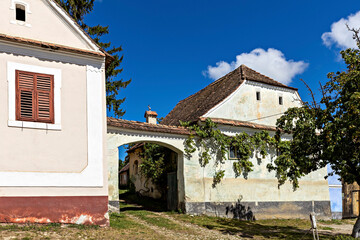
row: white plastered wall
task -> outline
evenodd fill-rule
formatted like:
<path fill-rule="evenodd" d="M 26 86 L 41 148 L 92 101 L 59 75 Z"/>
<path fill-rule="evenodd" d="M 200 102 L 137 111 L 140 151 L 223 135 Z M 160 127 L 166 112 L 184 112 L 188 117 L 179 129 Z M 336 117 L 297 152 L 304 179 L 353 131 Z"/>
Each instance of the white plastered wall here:
<path fill-rule="evenodd" d="M 64 11 L 51 1 L 45 0 L 0 0 L 0 33 L 6 34 L 12 36 L 53 43 L 86 50 L 100 51 L 94 43 L 78 28 Z M 26 14 L 26 21 L 24 22 L 15 20 L 15 13 L 16 3 L 25 6 Z"/>
<path fill-rule="evenodd" d="M 268 172 L 266 166 L 271 160 L 274 155 L 269 155 L 263 160 L 257 153 L 250 158 L 254 165 L 254 171 L 249 172 L 247 181 L 242 174 L 237 179 L 232 168 L 234 160 L 226 160 L 224 165 L 216 169 L 225 170 L 225 177 L 216 188 L 212 188 L 214 172 L 214 165 L 215 161 L 214 156 L 205 168 L 200 167 L 198 159 L 199 152 L 197 150 L 190 160 L 185 160 L 184 171 L 187 173 L 185 177 L 186 195 L 187 202 L 235 202 L 239 199 L 246 202 L 291 201 L 329 201 L 328 183 L 324 178 L 327 173 L 326 168 L 321 169 L 310 174 L 302 178 L 299 182 L 300 188 L 293 192 L 292 185 L 288 182 L 278 189 L 278 182 L 275 176 L 275 172 Z M 218 127 L 224 133 L 230 136 L 242 132 L 246 132 L 251 135 L 257 130 L 221 125 Z"/>
<path fill-rule="evenodd" d="M 118 147 L 127 144 L 131 143 L 144 142 L 156 143 L 164 146 L 176 152 L 178 157 L 177 162 L 178 195 L 179 202 L 184 202 L 185 196 L 185 190 L 184 179 L 187 173 L 183 172 L 186 159 L 184 152 L 184 142 L 187 136 L 183 135 L 160 133 L 149 132 L 143 131 L 136 131 L 108 126 L 107 141 L 107 158 L 108 168 L 109 190 L 109 201 L 118 201 L 119 197 L 117 188 L 118 184 L 118 170 L 119 154 Z"/>
<path fill-rule="evenodd" d="M 247 121 L 260 124 L 275 126 L 277 118 L 278 118 L 290 107 L 297 107 L 301 106 L 301 100 L 297 92 L 293 90 L 250 81 L 244 81 L 235 92 L 225 99 L 219 104 L 207 112 L 203 117 L 231 119 L 234 120 Z M 256 91 L 260 92 L 261 99 L 260 101 L 256 100 Z M 283 105 L 278 104 L 280 95 L 283 99 Z"/>
<path fill-rule="evenodd" d="M 238 200 L 255 202 L 260 201 L 329 201 L 329 194 L 327 180 L 324 179 L 327 173 L 325 167 L 300 179 L 300 189 L 293 191 L 292 185 L 288 182 L 279 188 L 277 179 L 274 172 L 268 172 L 266 166 L 271 160 L 271 154 L 264 159 L 255 154 L 251 159 L 254 165 L 254 171 L 249 173 L 247 181 L 242 175 L 236 178 L 233 169 L 233 164 L 234 160 L 227 160 L 221 169 L 225 170 L 225 176 L 222 182 L 215 189 L 211 187 L 213 179 L 214 169 L 214 159 L 205 168 L 201 168 L 198 164 L 197 159 L 185 162 L 184 171 L 188 173 L 186 176 L 185 181 L 187 188 L 186 196 L 189 202 L 234 202 Z M 289 107 L 299 107 L 302 103 L 297 91 L 290 89 L 277 87 L 261 83 L 250 81 L 245 81 L 237 90 L 219 104 L 206 113 L 203 117 L 219 118 L 244 121 L 271 126 L 276 126 L 276 121 Z M 251 135 L 257 130 L 221 125 L 219 127 L 224 134 L 231 135 L 244 131 Z M 256 92 L 260 92 L 261 101 L 256 100 Z M 279 99 L 280 95 L 283 99 L 283 104 L 279 105 Z M 193 155 L 198 155 L 198 152 Z"/>
<path fill-rule="evenodd" d="M 9 89 L 9 81 L 14 81 L 9 73 L 13 67 L 33 67 L 34 71 L 43 69 L 47 70 L 51 69 L 61 73 L 61 85 L 60 92 L 61 110 L 60 129 L 41 129 L 28 126 L 12 126 L 9 120 L 9 114 L 0 114 L 0 196 L 102 196 L 107 195 L 107 180 L 105 154 L 106 143 L 105 139 L 106 133 L 105 82 L 104 65 L 104 59 L 100 58 L 94 59 L 78 56 L 37 50 L 22 46 L 15 46 L 0 42 L 0 96 L 0 111 L 4 113 L 10 112 Z"/>

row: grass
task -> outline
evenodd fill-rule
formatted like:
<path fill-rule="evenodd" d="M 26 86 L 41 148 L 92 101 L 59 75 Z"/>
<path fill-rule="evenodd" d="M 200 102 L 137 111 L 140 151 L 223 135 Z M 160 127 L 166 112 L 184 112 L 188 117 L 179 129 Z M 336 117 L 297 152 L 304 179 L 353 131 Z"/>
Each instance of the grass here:
<path fill-rule="evenodd" d="M 267 239 L 312 239 L 312 236 L 309 231 L 311 224 L 309 220 L 301 219 L 276 219 L 251 221 L 244 221 L 233 219 L 215 217 L 205 216 L 195 216 L 167 213 L 179 220 L 191 223 L 203 227 L 234 235 L 237 235 L 244 238 Z M 320 239 L 352 239 L 345 236 L 336 236 L 326 233 L 320 234 Z M 324 226 L 325 230 L 333 230 L 333 228 Z"/>
<path fill-rule="evenodd" d="M 82 238 L 92 239 L 172 239 L 162 234 L 162 235 L 149 228 L 149 224 L 158 227 L 167 231 L 196 236 L 196 231 L 185 226 L 174 222 L 156 212 L 140 209 L 134 210 L 129 210 L 119 213 L 112 213 L 110 216 L 110 228 L 100 228 L 96 226 L 51 224 L 46 225 L 34 224 L 18 225 L 14 224 L 4 225 L 0 225 L 0 236 L 5 237 L 15 236 L 19 239 L 84 239 Z M 169 212 L 165 212 L 168 216 L 177 220 L 177 222 L 191 223 L 204 228 L 209 229 L 216 230 L 225 234 L 229 234 L 238 236 L 243 239 L 312 239 L 312 235 L 308 231 L 310 224 L 309 220 L 297 219 L 285 220 L 275 219 L 271 220 L 243 221 L 232 219 L 204 216 L 193 216 Z M 322 225 L 318 228 L 332 232 L 334 225 L 348 224 L 348 220 L 339 220 L 337 221 L 319 221 Z M 320 239 L 325 240 L 335 239 L 336 240 L 347 240 L 354 239 L 349 236 L 340 235 L 336 235 L 329 233 L 320 233 Z M 145 222 L 146 224 L 135 221 L 130 215 L 134 216 Z M 126 203 L 127 208 L 137 206 Z"/>
<path fill-rule="evenodd" d="M 121 191 L 121 213 L 112 213 L 110 216 L 110 228 L 102 228 L 97 226 L 81 225 L 63 225 L 56 223 L 48 224 L 44 225 L 40 224 L 6 224 L 0 225 L 0 238 L 33 239 L 161 239 L 172 240 L 176 236 L 193 236 L 197 239 L 210 239 L 198 237 L 198 231 L 204 232 L 208 231 L 208 235 L 211 238 L 213 232 L 207 230 L 216 230 L 224 234 L 228 234 L 236 236 L 242 239 L 266 240 L 283 239 L 312 239 L 312 234 L 308 231 L 310 228 L 310 221 L 303 219 L 293 219 L 287 220 L 281 219 L 277 219 L 250 221 L 244 221 L 233 219 L 205 216 L 193 216 L 171 212 L 164 211 L 164 202 L 160 201 L 154 201 L 148 198 L 140 198 L 126 191 Z M 354 239 L 349 236 L 334 234 L 335 229 L 341 229 L 342 225 L 355 223 L 355 219 L 347 219 L 345 220 L 333 220 L 325 221 L 319 220 L 320 237 L 321 240 L 349 240 Z M 184 223 L 192 223 L 194 227 L 189 227 Z M 202 227 L 198 230 L 196 226 Z"/>
<path fill-rule="evenodd" d="M 110 225 L 112 228 L 121 229 L 126 229 L 128 230 L 141 228 L 141 224 L 135 222 L 125 215 L 123 214 L 116 213 L 112 213 L 111 216 L 110 221 Z"/>
<path fill-rule="evenodd" d="M 333 219 L 329 220 L 318 220 L 319 223 L 328 224 L 333 224 L 337 225 L 348 224 L 354 225 L 356 220 L 357 219 Z"/>

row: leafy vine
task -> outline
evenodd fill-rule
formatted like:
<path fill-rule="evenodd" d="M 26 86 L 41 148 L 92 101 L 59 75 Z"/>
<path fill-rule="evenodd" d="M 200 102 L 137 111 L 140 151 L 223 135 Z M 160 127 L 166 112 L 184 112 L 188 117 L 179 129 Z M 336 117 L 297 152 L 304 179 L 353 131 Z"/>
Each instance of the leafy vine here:
<path fill-rule="evenodd" d="M 209 117 L 203 123 L 197 124 L 199 123 L 180 122 L 182 126 L 186 127 L 192 132 L 185 141 L 185 153 L 190 157 L 197 149 L 199 153 L 199 162 L 202 167 L 208 165 L 213 156 L 215 156 L 214 161 L 215 172 L 213 178 L 213 187 L 217 186 L 225 176 L 225 170 L 222 169 L 222 165 L 225 164 L 230 147 L 234 147 L 237 160 L 233 162 L 233 170 L 237 178 L 242 174 L 246 180 L 247 179 L 248 173 L 252 171 L 254 166 L 250 159 L 253 154 L 260 153 L 261 158 L 265 158 L 269 153 L 269 149 L 276 144 L 275 138 L 270 136 L 268 132 L 266 131 L 257 132 L 251 135 L 244 132 L 237 134 L 234 136 L 228 136 L 224 134 L 217 128 L 217 124 L 213 122 Z"/>

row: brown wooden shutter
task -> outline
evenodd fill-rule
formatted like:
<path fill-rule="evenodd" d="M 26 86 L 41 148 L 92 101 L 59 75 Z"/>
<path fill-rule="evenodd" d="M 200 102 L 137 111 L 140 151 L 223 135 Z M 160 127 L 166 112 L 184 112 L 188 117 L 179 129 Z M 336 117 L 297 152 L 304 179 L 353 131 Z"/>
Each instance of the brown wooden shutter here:
<path fill-rule="evenodd" d="M 50 123 L 54 123 L 54 105 L 53 101 L 54 85 L 53 76 L 49 75 L 27 72 L 17 70 L 16 73 L 16 116 L 17 120 L 26 121 L 43 122 Z"/>
<path fill-rule="evenodd" d="M 46 122 L 53 123 L 53 76 L 49 75 L 37 74 L 36 77 L 36 95 L 37 103 L 36 101 L 37 112 L 36 110 L 37 116 L 37 120 L 42 122 Z"/>

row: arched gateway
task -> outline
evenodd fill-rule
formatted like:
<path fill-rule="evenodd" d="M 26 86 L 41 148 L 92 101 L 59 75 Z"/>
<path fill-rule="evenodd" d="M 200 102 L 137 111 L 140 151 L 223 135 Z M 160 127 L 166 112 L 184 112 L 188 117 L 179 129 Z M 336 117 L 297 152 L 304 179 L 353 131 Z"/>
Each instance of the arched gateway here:
<path fill-rule="evenodd" d="M 111 118 L 107 118 L 107 155 L 109 187 L 109 204 L 118 208 L 119 201 L 118 186 L 118 180 L 119 152 L 118 147 L 127 144 L 141 142 L 156 143 L 166 147 L 177 153 L 177 175 L 178 197 L 177 195 L 178 208 L 183 208 L 184 200 L 184 154 L 184 140 L 188 137 L 189 133 L 185 128 L 140 122 Z"/>
<path fill-rule="evenodd" d="M 242 176 L 237 176 L 233 170 L 234 162 L 240 159 L 234 150 L 229 149 L 222 164 L 216 165 L 216 151 L 211 153 L 209 163 L 203 168 L 199 163 L 199 157 L 202 153 L 200 147 L 190 156 L 184 153 L 184 141 L 190 132 L 179 126 L 181 121 L 203 124 L 205 120 L 209 118 L 217 125 L 217 129 L 226 135 L 231 136 L 242 133 L 252 134 L 265 130 L 271 135 L 275 135 L 277 119 L 289 108 L 302 106 L 302 102 L 296 88 L 290 87 L 276 81 L 242 64 L 241 66 L 192 95 L 178 103 L 163 120 L 161 124 L 156 124 L 156 112 L 146 111 L 147 123 L 142 123 L 108 118 L 108 158 L 110 171 L 110 201 L 117 201 L 117 184 L 118 146 L 129 143 L 140 142 L 155 142 L 174 150 L 178 155 L 177 167 L 178 205 L 184 212 L 192 214 L 202 214 L 238 218 L 308 218 L 309 212 L 315 212 L 318 218 L 326 218 L 331 216 L 328 182 L 324 178 L 327 174 L 326 167 L 311 173 L 299 179 L 300 188 L 293 192 L 292 184 L 286 183 L 278 189 L 278 181 L 274 172 L 269 172 L 266 166 L 276 158 L 276 154 L 270 154 L 263 158 L 258 158 L 259 154 L 255 151 L 250 160 L 253 164 L 253 171 L 246 175 L 246 179 Z M 218 170 L 224 170 L 224 178 L 216 187 L 212 187 L 214 173 Z M 291 135 L 285 135 L 283 139 L 291 139 Z"/>

